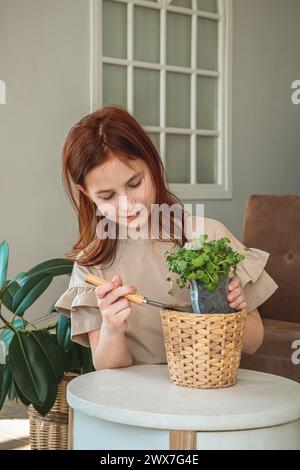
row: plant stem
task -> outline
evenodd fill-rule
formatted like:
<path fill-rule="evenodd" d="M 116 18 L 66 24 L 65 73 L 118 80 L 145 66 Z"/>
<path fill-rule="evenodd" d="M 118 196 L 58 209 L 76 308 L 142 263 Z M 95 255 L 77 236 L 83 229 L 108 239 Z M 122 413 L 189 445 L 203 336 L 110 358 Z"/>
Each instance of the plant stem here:
<path fill-rule="evenodd" d="M 5 325 L 15 333 L 17 332 L 17 331 L 12 324 L 5 319 L 2 315 L 0 312 L 0 319 L 5 323 Z M 0 305 L 0 311 L 1 313 L 1 303 Z"/>
<path fill-rule="evenodd" d="M 214 282 L 213 279 L 208 271 L 204 268 L 205 271 L 211 280 L 213 282 Z"/>

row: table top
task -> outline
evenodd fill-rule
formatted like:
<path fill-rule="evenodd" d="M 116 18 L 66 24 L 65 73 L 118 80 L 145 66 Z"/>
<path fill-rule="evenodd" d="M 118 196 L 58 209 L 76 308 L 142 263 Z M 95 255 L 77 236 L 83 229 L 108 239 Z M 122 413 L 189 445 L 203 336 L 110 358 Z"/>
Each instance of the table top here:
<path fill-rule="evenodd" d="M 82 375 L 72 380 L 67 386 L 67 401 L 72 408 L 90 416 L 108 421 L 136 426 L 159 429 L 196 430 L 200 431 L 252 429 L 282 424 L 300 419 L 300 384 L 289 379 L 261 372 L 239 369 L 237 383 L 231 387 L 220 389 L 198 389 L 179 386 L 171 383 L 167 365 L 137 365 L 124 368 L 102 370 Z"/>

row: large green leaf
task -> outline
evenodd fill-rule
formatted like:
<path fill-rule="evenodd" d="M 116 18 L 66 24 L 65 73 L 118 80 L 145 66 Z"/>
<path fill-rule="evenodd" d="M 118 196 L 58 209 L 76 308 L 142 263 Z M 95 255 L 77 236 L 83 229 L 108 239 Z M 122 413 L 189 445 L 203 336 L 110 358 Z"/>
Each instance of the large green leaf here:
<path fill-rule="evenodd" d="M 17 400 L 18 398 L 18 394 L 15 386 L 15 382 L 12 376 L 12 380 L 7 393 L 7 396 L 10 401 Z"/>
<path fill-rule="evenodd" d="M 9 254 L 9 247 L 7 242 L 3 241 L 0 245 L 0 289 L 4 286 L 6 281 L 7 275 L 7 269 Z"/>
<path fill-rule="evenodd" d="M 28 278 L 28 274 L 24 272 L 20 272 L 13 280 L 7 280 L 4 285 L 5 289 L 4 293 L 2 295 L 2 302 L 8 310 L 12 311 L 12 305 L 14 296 L 19 289 L 21 287 L 22 287 Z"/>
<path fill-rule="evenodd" d="M 51 369 L 53 373 L 53 377 L 52 382 L 57 383 L 62 379 L 64 371 L 64 362 L 63 353 L 57 344 L 52 334 L 51 334 L 46 330 L 32 330 L 31 333 L 34 338 L 39 345 L 45 356 L 45 360 L 47 360 Z"/>
<path fill-rule="evenodd" d="M 2 296 L 2 302 L 5 306 L 6 308 L 12 312 L 12 308 L 13 298 L 16 293 L 20 287 L 17 282 L 13 282 L 5 291 Z M 7 281 L 5 284 L 5 288 L 10 282 L 12 281 Z"/>
<path fill-rule="evenodd" d="M 14 378 L 12 374 L 12 379 L 9 387 L 7 395 L 9 399 L 9 400 L 13 400 L 20 401 L 26 406 L 30 405 L 30 401 L 26 398 L 24 396 L 21 392 L 19 388 L 17 386 Z M 9 359 L 8 357 L 7 360 L 7 364 L 10 364 Z"/>
<path fill-rule="evenodd" d="M 58 384 L 54 384 L 50 383 L 48 389 L 48 394 L 47 398 L 45 402 L 42 406 L 36 405 L 38 404 L 33 404 L 34 408 L 43 416 L 44 416 L 50 411 L 53 406 L 57 396 Z"/>
<path fill-rule="evenodd" d="M 56 332 L 57 342 L 60 347 L 66 352 L 69 352 L 71 348 L 71 343 L 70 339 L 71 335 L 70 318 L 62 314 L 56 324 Z"/>
<path fill-rule="evenodd" d="M 5 344 L 6 349 L 7 351 L 11 340 L 15 333 L 9 328 L 7 327 L 0 331 L 0 338 Z M 13 322 L 11 322 L 15 329 L 20 330 L 24 329 L 24 323 L 26 327 L 28 323 L 25 319 L 15 318 Z"/>
<path fill-rule="evenodd" d="M 64 366 L 63 355 L 59 349 L 57 344 L 54 338 L 46 331 L 40 330 L 36 332 L 32 331 L 33 335 L 39 344 L 42 339 L 43 343 L 43 349 L 46 355 L 53 354 L 52 369 L 55 361 L 56 363 L 53 372 L 57 379 L 57 383 L 48 382 L 48 387 L 47 396 L 43 404 L 39 405 L 28 400 L 17 385 L 14 379 L 12 379 L 12 383 L 10 389 L 10 395 L 17 397 L 25 406 L 27 406 L 32 403 L 34 407 L 41 415 L 45 416 L 49 412 L 53 405 L 56 399 L 57 395 L 58 383 L 61 379 L 63 375 L 64 370 Z M 62 369 L 62 373 L 57 374 L 56 368 Z"/>
<path fill-rule="evenodd" d="M 23 286 L 18 289 L 14 296 L 12 304 L 12 311 L 16 314 L 20 316 L 33 304 L 48 287 L 52 280 L 52 275 L 38 274 L 29 277 L 23 285 Z"/>
<path fill-rule="evenodd" d="M 21 287 L 22 287 L 28 278 L 28 273 L 24 272 L 21 272 L 17 274 L 13 280 L 14 281 Z"/>
<path fill-rule="evenodd" d="M 40 406 L 33 404 L 34 408 L 41 414 L 44 416 L 47 414 L 52 407 L 55 401 L 57 395 L 57 391 L 58 385 L 49 383 L 49 391 L 47 399 L 44 405 Z M 21 392 L 17 386 L 13 378 L 12 379 L 11 385 L 7 395 L 11 401 L 14 399 L 21 402 L 26 406 L 30 405 L 31 403 Z"/>
<path fill-rule="evenodd" d="M 48 274 L 52 276 L 57 276 L 67 274 L 71 274 L 73 266 L 73 261 L 67 259 L 61 258 L 54 259 L 48 260 L 39 264 L 35 266 L 26 273 L 29 275 L 44 274 Z"/>
<path fill-rule="evenodd" d="M 50 365 L 48 359 L 33 335 L 31 331 L 19 332 L 12 339 L 9 346 L 9 359 L 13 376 L 17 386 L 24 397 L 32 403 L 41 407 L 45 405 L 49 396 L 49 384 L 57 382 L 53 369 Z"/>
<path fill-rule="evenodd" d="M 1 410 L 6 397 L 8 391 L 12 381 L 12 375 L 9 363 L 5 363 L 7 364 L 0 364 L 0 410 Z"/>

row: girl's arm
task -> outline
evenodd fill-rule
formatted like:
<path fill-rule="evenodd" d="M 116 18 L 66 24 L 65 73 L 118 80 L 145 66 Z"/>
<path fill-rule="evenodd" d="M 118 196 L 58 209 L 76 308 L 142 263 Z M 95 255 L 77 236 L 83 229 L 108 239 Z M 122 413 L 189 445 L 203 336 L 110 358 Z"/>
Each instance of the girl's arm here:
<path fill-rule="evenodd" d="M 110 333 L 102 324 L 101 330 L 95 330 L 88 333 L 90 343 L 92 351 L 93 364 L 96 370 L 126 367 L 132 365 L 134 361 L 132 355 L 128 350 L 126 344 L 124 332 Z"/>
<path fill-rule="evenodd" d="M 263 324 L 259 313 L 257 309 L 255 309 L 248 313 L 246 320 L 243 341 L 243 352 L 250 354 L 254 354 L 263 342 L 264 330 Z M 231 280 L 229 284 L 229 289 L 230 291 L 227 297 L 230 307 L 234 308 L 237 310 L 241 310 L 246 308 L 247 304 L 243 290 L 241 287 L 241 283 L 240 279 L 235 275 Z"/>
<path fill-rule="evenodd" d="M 258 310 L 257 309 L 248 313 L 246 320 L 243 341 L 243 347 L 242 352 L 249 354 L 254 354 L 262 344 L 264 335 L 264 328 L 263 323 Z"/>
<path fill-rule="evenodd" d="M 103 318 L 102 324 L 100 330 L 94 330 L 88 333 L 90 345 L 92 350 L 93 363 L 96 370 L 124 367 L 132 365 L 134 361 L 132 356 L 127 348 L 125 338 L 125 332 L 128 327 L 128 318 L 131 314 L 131 303 L 124 295 L 136 293 L 136 286 L 122 285 L 122 280 L 119 275 L 115 275 L 112 280 L 113 281 L 97 287 L 95 291 L 98 298 L 98 305 Z"/>

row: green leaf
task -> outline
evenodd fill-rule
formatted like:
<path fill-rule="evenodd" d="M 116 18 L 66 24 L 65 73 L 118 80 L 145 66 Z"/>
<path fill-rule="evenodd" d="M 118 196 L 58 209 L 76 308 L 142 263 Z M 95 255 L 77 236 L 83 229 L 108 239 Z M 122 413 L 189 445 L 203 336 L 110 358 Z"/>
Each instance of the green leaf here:
<path fill-rule="evenodd" d="M 12 339 L 9 346 L 9 359 L 13 376 L 17 386 L 23 396 L 33 404 L 43 407 L 51 395 L 51 391 L 49 391 L 50 384 L 57 383 L 57 377 L 54 371 L 54 367 L 49 364 L 49 359 L 32 333 L 33 332 L 18 332 Z M 51 360 L 55 363 L 55 354 L 58 352 L 55 349 L 54 356 Z M 53 340 L 51 340 L 55 346 L 59 349 Z M 43 335 L 43 341 L 45 341 L 45 335 Z M 59 374 L 60 378 L 63 374 Z"/>
<path fill-rule="evenodd" d="M 10 328 L 7 327 L 2 330 L 1 331 L 0 335 L 0 339 L 4 342 L 6 350 L 8 351 L 9 345 L 11 341 L 11 340 L 15 334 Z M 13 322 L 10 323 L 18 330 L 22 330 L 24 327 L 24 323 L 26 327 L 27 323 L 28 325 L 27 321 L 19 318 L 15 318 Z"/>
<path fill-rule="evenodd" d="M 52 276 L 50 275 L 38 274 L 28 278 L 21 288 L 20 287 L 14 296 L 12 304 L 12 311 L 17 315 L 21 316 L 40 296 L 47 288 L 52 280 Z"/>
<path fill-rule="evenodd" d="M 93 365 L 91 348 L 79 345 L 79 352 L 81 365 L 81 369 L 80 373 L 83 374 L 95 371 L 94 365 Z"/>
<path fill-rule="evenodd" d="M 52 337 L 54 336 L 44 329 L 42 330 L 32 330 L 31 333 L 34 338 L 39 345 L 45 356 L 44 360 L 48 361 L 48 363 L 52 371 L 53 375 L 52 382 L 57 383 L 62 379 L 64 371 L 63 366 L 63 353 L 57 344 L 56 340 Z"/>
<path fill-rule="evenodd" d="M 4 286 L 6 281 L 7 275 L 7 270 L 9 254 L 9 247 L 7 242 L 3 241 L 0 245 L 0 290 Z"/>
<path fill-rule="evenodd" d="M 6 397 L 8 391 L 12 381 L 12 375 L 9 363 L 5 363 L 7 364 L 0 364 L 0 410 L 1 410 Z"/>
<path fill-rule="evenodd" d="M 201 267 L 204 263 L 204 261 L 203 256 L 198 256 L 198 257 L 192 260 L 192 265 L 196 267 Z"/>
<path fill-rule="evenodd" d="M 184 261 L 179 261 L 178 263 L 178 267 L 179 271 L 184 271 L 187 267 L 187 262 L 183 260 Z"/>
<path fill-rule="evenodd" d="M 34 408 L 43 416 L 44 416 L 50 411 L 53 406 L 57 396 L 58 386 L 58 384 L 54 384 L 50 383 L 48 387 L 48 393 L 47 398 L 43 404 L 44 405 L 41 405 L 33 404 Z"/>
<path fill-rule="evenodd" d="M 22 287 L 28 278 L 29 277 L 27 273 L 25 272 L 21 272 L 17 274 L 13 280 L 14 281 L 21 287 Z"/>
<path fill-rule="evenodd" d="M 57 342 L 60 347 L 66 352 L 69 352 L 71 348 L 71 341 L 70 339 L 71 335 L 71 331 L 70 318 L 62 314 L 56 324 L 56 330 Z"/>
<path fill-rule="evenodd" d="M 72 371 L 75 371 L 80 372 L 81 366 L 81 360 L 80 351 L 82 347 L 78 344 L 73 342 L 71 342 L 71 348 L 72 366 Z"/>
<path fill-rule="evenodd" d="M 18 398 L 17 390 L 16 390 L 14 378 L 13 380 L 13 377 L 7 393 L 7 396 L 10 401 L 17 400 Z"/>
<path fill-rule="evenodd" d="M 15 399 L 20 401 L 20 402 L 26 406 L 30 405 L 31 403 L 22 393 L 18 387 L 14 379 L 15 378 L 13 378 L 11 386 L 11 393 L 14 394 Z"/>
<path fill-rule="evenodd" d="M 244 257 L 230 247 L 230 238 L 225 237 L 207 242 L 208 237 L 206 233 L 205 235 L 199 238 L 198 248 L 197 242 L 189 245 L 185 244 L 183 248 L 178 249 L 173 253 L 168 252 L 167 261 L 169 271 L 179 274 L 180 279 L 176 281 L 180 287 L 184 287 L 187 281 L 196 280 L 200 280 L 205 288 L 211 292 L 217 287 L 219 280 L 219 274 L 224 273 L 226 276 L 230 270 L 236 273 L 236 266 Z"/>
<path fill-rule="evenodd" d="M 188 280 L 195 280 L 197 279 L 197 275 L 194 271 L 193 273 L 189 274 L 187 277 Z"/>
<path fill-rule="evenodd" d="M 26 273 L 30 276 L 40 274 L 40 275 L 44 274 L 45 275 L 58 276 L 66 274 L 71 274 L 74 262 L 70 260 L 62 258 L 58 258 L 54 259 L 48 260 L 39 264 L 35 266 Z"/>
<path fill-rule="evenodd" d="M 17 282 L 13 282 L 5 291 L 2 296 L 2 302 L 5 307 L 12 312 L 12 304 L 14 295 L 15 295 L 19 288 L 20 287 Z M 12 281 L 10 281 L 9 280 L 5 283 L 5 287 Z"/>

